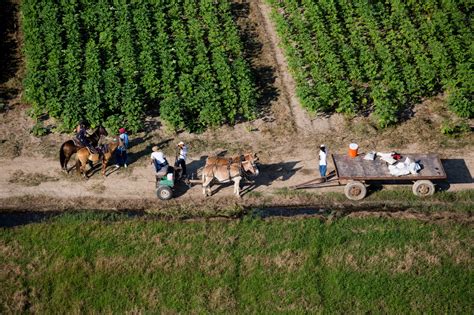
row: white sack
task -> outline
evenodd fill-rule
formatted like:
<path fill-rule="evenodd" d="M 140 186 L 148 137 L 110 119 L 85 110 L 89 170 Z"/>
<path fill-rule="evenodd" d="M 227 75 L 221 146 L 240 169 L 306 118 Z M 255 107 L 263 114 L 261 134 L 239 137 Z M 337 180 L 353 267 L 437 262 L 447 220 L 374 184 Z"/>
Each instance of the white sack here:
<path fill-rule="evenodd" d="M 421 170 L 421 166 L 418 163 L 412 162 L 408 167 L 409 170 L 411 174 L 415 175 L 419 173 L 418 172 Z"/>
<path fill-rule="evenodd" d="M 368 153 L 367 153 L 364 158 L 364 160 L 371 160 L 371 161 L 375 160 L 375 155 L 377 154 L 373 151 Z"/>
<path fill-rule="evenodd" d="M 410 172 L 407 166 L 404 165 L 404 163 L 399 163 L 396 165 L 389 165 L 388 168 L 391 175 L 396 176 L 401 176 L 410 174 Z"/>
<path fill-rule="evenodd" d="M 381 160 L 382 160 L 386 162 L 391 165 L 395 164 L 397 162 L 392 156 L 393 153 L 377 152 L 377 156 L 379 156 Z"/>

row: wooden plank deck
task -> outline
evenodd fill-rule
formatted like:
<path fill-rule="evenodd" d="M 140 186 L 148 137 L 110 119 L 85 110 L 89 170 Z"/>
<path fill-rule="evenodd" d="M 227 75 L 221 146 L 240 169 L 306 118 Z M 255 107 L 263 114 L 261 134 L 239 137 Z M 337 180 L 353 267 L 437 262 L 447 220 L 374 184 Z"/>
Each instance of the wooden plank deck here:
<path fill-rule="evenodd" d="M 419 180 L 426 179 L 430 180 L 439 179 L 446 179 L 447 177 L 440 160 L 437 154 L 402 154 L 402 162 L 408 157 L 413 161 L 418 161 L 422 167 L 422 170 L 416 175 L 394 176 L 390 174 L 387 163 L 378 157 L 374 161 L 364 160 L 364 154 L 358 156 L 354 158 L 349 157 L 347 154 L 333 154 L 332 157 L 339 179 L 368 180 L 398 180 L 402 181 L 407 180 Z"/>

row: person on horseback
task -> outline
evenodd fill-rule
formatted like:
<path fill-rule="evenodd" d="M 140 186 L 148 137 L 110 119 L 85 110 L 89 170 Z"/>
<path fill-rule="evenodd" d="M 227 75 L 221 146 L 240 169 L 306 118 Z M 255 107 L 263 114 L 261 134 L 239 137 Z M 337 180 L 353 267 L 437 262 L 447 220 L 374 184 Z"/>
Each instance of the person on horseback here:
<path fill-rule="evenodd" d="M 128 135 L 125 129 L 126 128 L 120 128 L 119 131 L 120 134 L 119 139 L 119 145 L 116 151 L 116 168 L 119 168 L 122 164 L 126 169 L 127 167 L 127 151 L 129 143 L 129 140 Z"/>
<path fill-rule="evenodd" d="M 81 121 L 76 128 L 76 138 L 82 146 L 87 147 L 90 151 L 93 154 L 97 154 L 98 152 L 96 148 L 94 148 L 88 139 L 87 136 L 85 123 Z"/>
<path fill-rule="evenodd" d="M 75 135 L 80 144 L 81 144 L 84 146 L 88 146 L 89 142 L 87 139 L 85 124 L 82 122 L 81 122 L 77 125 L 76 130 L 76 135 Z"/>

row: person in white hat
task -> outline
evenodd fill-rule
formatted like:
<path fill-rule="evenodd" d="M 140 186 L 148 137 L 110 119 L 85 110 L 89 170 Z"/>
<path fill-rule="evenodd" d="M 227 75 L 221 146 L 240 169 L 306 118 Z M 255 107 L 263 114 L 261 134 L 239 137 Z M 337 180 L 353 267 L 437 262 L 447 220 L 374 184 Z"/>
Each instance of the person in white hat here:
<path fill-rule="evenodd" d="M 157 177 L 162 177 L 166 175 L 168 170 L 168 162 L 164 156 L 164 155 L 159 149 L 156 145 L 152 148 L 151 159 L 151 163 L 154 165 Z"/>
<path fill-rule="evenodd" d="M 320 176 L 325 180 L 326 180 L 327 164 L 327 150 L 324 144 L 322 144 L 320 145 L 319 158 L 319 166 Z"/>
<path fill-rule="evenodd" d="M 181 167 L 182 171 L 181 175 L 182 177 L 186 177 L 187 176 L 186 163 L 186 159 L 188 150 L 187 147 L 183 141 L 180 141 L 177 146 L 179 150 L 179 154 L 178 152 L 177 157 L 175 164 L 175 167 Z"/>

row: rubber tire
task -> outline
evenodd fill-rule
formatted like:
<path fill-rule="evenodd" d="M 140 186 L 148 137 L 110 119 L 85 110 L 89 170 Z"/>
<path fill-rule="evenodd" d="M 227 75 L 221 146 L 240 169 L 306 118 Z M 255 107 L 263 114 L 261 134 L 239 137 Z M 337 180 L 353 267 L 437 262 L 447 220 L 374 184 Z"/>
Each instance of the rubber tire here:
<path fill-rule="evenodd" d="M 344 192 L 347 198 L 351 200 L 355 200 L 355 201 L 363 199 L 366 195 L 367 193 L 367 189 L 363 183 L 358 181 L 350 181 L 344 188 Z"/>
<path fill-rule="evenodd" d="M 168 200 L 172 198 L 173 194 L 172 190 L 170 187 L 166 186 L 159 186 L 157 189 L 156 194 L 157 192 L 157 197 L 162 200 Z"/>
<path fill-rule="evenodd" d="M 420 197 L 424 197 L 433 195 L 435 191 L 435 187 L 433 183 L 429 180 L 418 180 L 413 184 L 412 189 L 413 194 Z"/>

